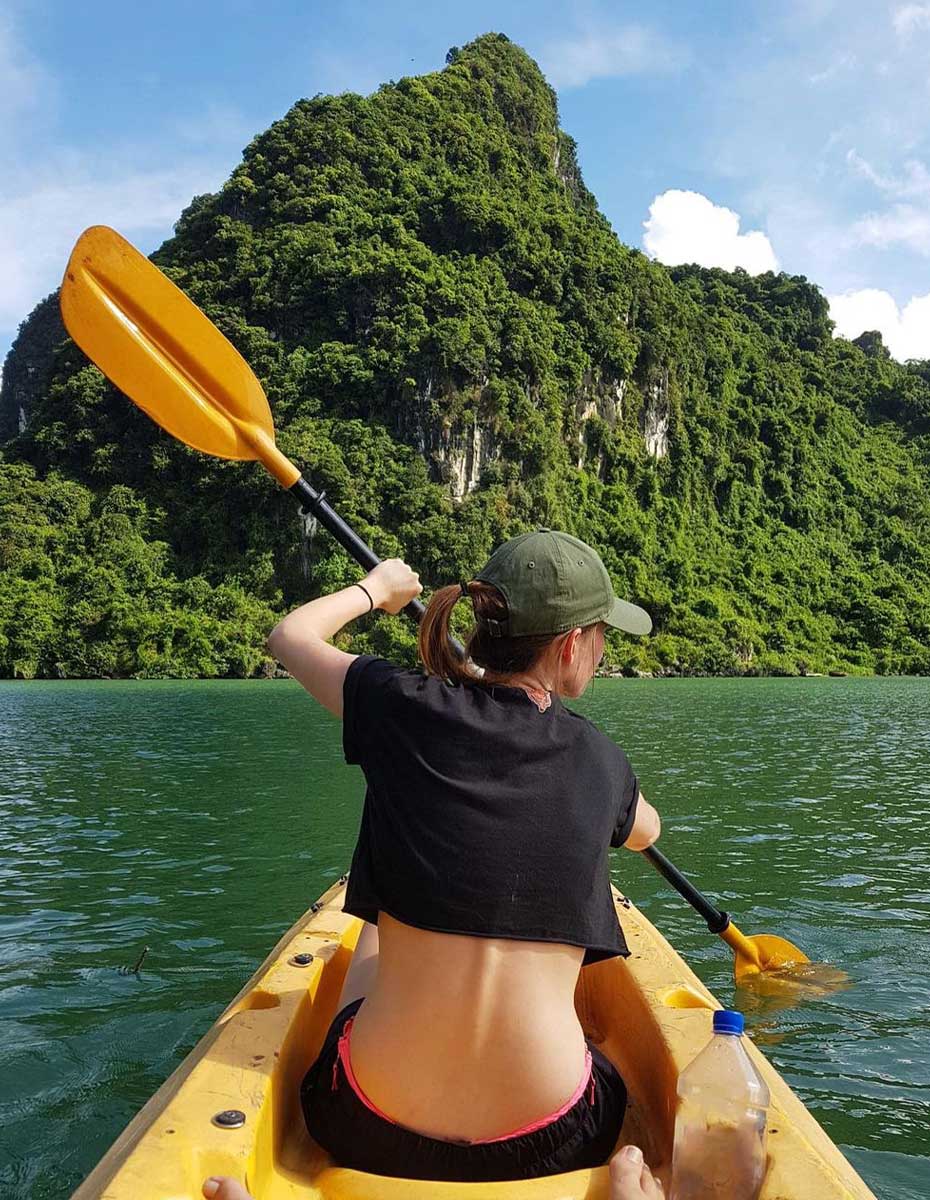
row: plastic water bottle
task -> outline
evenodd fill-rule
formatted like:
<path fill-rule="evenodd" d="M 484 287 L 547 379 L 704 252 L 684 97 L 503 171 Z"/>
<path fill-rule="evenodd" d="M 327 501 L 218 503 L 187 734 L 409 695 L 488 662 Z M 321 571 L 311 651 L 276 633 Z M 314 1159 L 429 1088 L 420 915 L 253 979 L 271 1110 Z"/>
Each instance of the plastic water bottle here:
<path fill-rule="evenodd" d="M 730 1010 L 714 1011 L 712 1040 L 680 1075 L 677 1088 L 679 1100 L 674 1137 L 671 1200 L 757 1200 L 766 1169 L 765 1138 L 769 1090 L 740 1042 L 744 1027 L 743 1014 Z"/>

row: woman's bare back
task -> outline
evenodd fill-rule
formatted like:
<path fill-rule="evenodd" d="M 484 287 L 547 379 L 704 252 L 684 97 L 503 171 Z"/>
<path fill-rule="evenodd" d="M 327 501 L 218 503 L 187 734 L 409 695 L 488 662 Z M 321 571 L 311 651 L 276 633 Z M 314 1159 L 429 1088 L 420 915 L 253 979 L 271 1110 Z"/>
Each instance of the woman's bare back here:
<path fill-rule="evenodd" d="M 438 933 L 410 927 L 382 913 L 379 918 L 380 950 L 376 975 L 351 1030 L 351 1061 L 356 1080 L 369 1099 L 396 1122 L 429 1136 L 455 1140 L 479 1140 L 508 1134 L 559 1109 L 576 1092 L 585 1068 L 585 1042 L 574 1008 L 574 991 L 583 956 L 582 949 L 558 944 Z"/>

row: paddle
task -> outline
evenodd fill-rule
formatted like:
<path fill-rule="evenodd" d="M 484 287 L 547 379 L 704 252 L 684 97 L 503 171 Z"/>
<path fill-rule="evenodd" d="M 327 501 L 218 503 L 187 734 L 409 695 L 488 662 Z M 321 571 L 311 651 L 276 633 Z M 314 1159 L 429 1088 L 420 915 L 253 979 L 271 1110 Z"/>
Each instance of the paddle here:
<path fill-rule="evenodd" d="M 329 505 L 323 492 L 317 492 L 275 445 L 271 410 L 260 383 L 241 355 L 208 318 L 161 271 L 115 231 L 100 225 L 84 231 L 73 249 L 62 284 L 60 303 L 64 323 L 72 338 L 113 383 L 170 434 L 194 448 L 225 459 L 261 461 L 271 473 L 365 570 L 370 570 L 382 560 Z M 426 609 L 415 599 L 404 610 L 418 623 Z"/>
<path fill-rule="evenodd" d="M 222 458 L 261 461 L 280 484 L 294 494 L 305 512 L 311 513 L 364 569 L 370 570 L 381 560 L 276 447 L 271 411 L 260 383 L 241 355 L 208 318 L 160 270 L 111 228 L 95 225 L 83 233 L 73 249 L 62 284 L 60 304 L 64 322 L 74 340 L 116 386 L 170 434 L 194 448 Z M 767 934 L 748 939 L 733 926 L 727 915 L 718 911 L 653 847 L 644 852 L 653 864 L 706 919 L 709 927 L 734 949 L 736 978 L 810 960 L 787 941 Z M 417 623 L 426 610 L 416 599 L 403 610 Z"/>
<path fill-rule="evenodd" d="M 655 868 L 705 920 L 710 931 L 723 939 L 734 951 L 734 972 L 737 982 L 754 975 L 810 962 L 806 955 L 786 939 L 767 934 L 746 936 L 732 922 L 729 914 L 716 908 L 654 845 L 641 852 Z"/>

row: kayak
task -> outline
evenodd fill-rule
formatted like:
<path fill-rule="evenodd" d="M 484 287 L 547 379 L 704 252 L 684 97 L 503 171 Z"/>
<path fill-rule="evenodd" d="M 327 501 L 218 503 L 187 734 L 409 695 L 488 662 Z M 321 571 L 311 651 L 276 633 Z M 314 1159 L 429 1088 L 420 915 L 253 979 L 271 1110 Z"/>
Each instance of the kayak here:
<path fill-rule="evenodd" d="M 459 1184 L 374 1176 L 340 1167 L 308 1137 L 299 1106 L 299 1083 L 317 1054 L 336 1011 L 343 980 L 362 925 L 343 911 L 345 879 L 331 887 L 291 929 L 190 1054 L 141 1110 L 74 1195 L 72 1200 L 195 1200 L 207 1175 L 226 1174 L 242 1180 L 256 1200 L 477 1200 L 607 1200 L 607 1166 L 526 1181 Z M 654 1167 L 670 1162 L 678 1075 L 711 1038 L 712 1012 L 721 1006 L 667 941 L 628 899 L 615 890 L 613 899 L 631 951 L 629 959 L 614 958 L 581 969 L 575 1003 L 585 1033 L 619 1068 L 629 1089 L 629 1104 L 619 1144 L 636 1143 Z M 769 1164 L 760 1200 L 876 1200 L 831 1139 L 760 1052 L 746 1040 L 747 1049 L 770 1088 Z"/>

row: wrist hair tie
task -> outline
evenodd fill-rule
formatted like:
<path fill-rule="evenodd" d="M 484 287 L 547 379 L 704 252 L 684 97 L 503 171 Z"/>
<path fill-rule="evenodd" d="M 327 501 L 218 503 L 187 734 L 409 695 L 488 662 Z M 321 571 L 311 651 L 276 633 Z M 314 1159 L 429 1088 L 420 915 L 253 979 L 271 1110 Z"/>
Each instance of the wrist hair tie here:
<path fill-rule="evenodd" d="M 369 603 L 369 608 L 368 612 L 371 613 L 374 607 L 371 595 L 362 583 L 355 582 L 352 586 L 355 586 L 361 589 L 368 599 Z"/>

